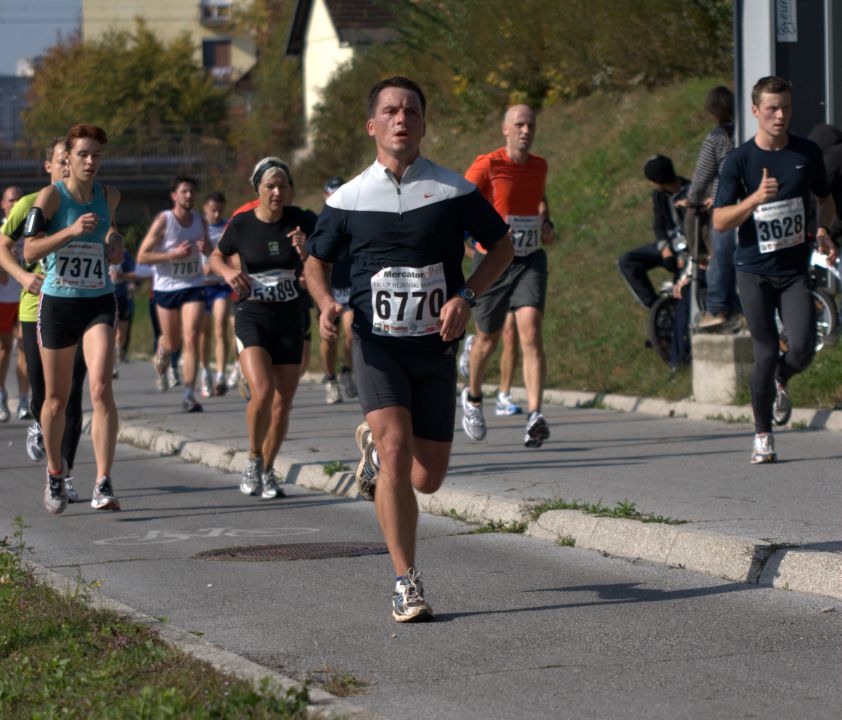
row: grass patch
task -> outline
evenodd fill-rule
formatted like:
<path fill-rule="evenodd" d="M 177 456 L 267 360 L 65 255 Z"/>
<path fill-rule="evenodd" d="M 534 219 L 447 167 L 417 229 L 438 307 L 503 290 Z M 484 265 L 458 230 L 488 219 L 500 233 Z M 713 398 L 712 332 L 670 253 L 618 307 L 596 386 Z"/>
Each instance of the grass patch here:
<path fill-rule="evenodd" d="M 370 685 L 367 681 L 362 680 L 348 673 L 326 665 L 323 669 L 307 674 L 308 683 L 317 684 L 325 691 L 338 697 L 344 697 L 363 694 Z"/>
<path fill-rule="evenodd" d="M 115 613 L 91 609 L 86 602 L 84 588 L 73 597 L 63 596 L 37 581 L 21 561 L 27 549 L 23 541 L 23 521 L 18 516 L 13 539 L 5 538 L 0 549 L 0 716 L 7 720 L 64 717 L 87 718 L 177 718 L 181 719 L 242 718 L 304 718 L 308 700 L 306 687 L 276 695 L 267 683 L 257 691 L 244 681 L 225 675 L 162 642 L 149 628 L 132 624 Z"/>
<path fill-rule="evenodd" d="M 524 534 L 527 528 L 527 524 L 519 521 L 512 521 L 508 523 L 493 520 L 479 525 L 466 534 L 508 533 L 509 534 Z M 455 508 L 449 508 L 443 515 L 468 524 L 477 524 L 468 518 L 466 514 L 458 512 Z"/>
<path fill-rule="evenodd" d="M 730 415 L 716 414 L 714 415 L 706 415 L 704 419 L 713 421 L 722 422 L 728 424 L 750 424 L 754 422 L 750 416 L 746 415 L 740 415 L 736 416 Z"/>
<path fill-rule="evenodd" d="M 352 470 L 348 465 L 340 461 L 333 461 L 323 465 L 323 470 L 324 474 L 330 477 L 339 472 L 344 472 Z"/>
<path fill-rule="evenodd" d="M 556 544 L 563 547 L 575 547 L 576 541 L 574 537 L 570 535 L 565 535 L 557 538 Z"/>
<path fill-rule="evenodd" d="M 575 405 L 576 409 L 594 409 L 605 410 L 609 408 L 604 401 L 604 395 L 599 395 L 590 401 L 577 401 Z"/>
<path fill-rule="evenodd" d="M 521 534 L 525 533 L 527 527 L 526 523 L 516 521 L 512 521 L 508 523 L 504 523 L 499 521 L 490 521 L 473 529 L 469 534 L 503 533 L 516 534 Z"/>
<path fill-rule="evenodd" d="M 637 510 L 635 503 L 626 499 L 619 501 L 612 507 L 603 504 L 602 499 L 593 504 L 579 501 L 569 501 L 562 498 L 545 499 L 545 501 L 532 507 L 531 516 L 536 519 L 546 512 L 554 510 L 575 510 L 601 517 L 606 517 L 637 520 L 646 523 L 658 523 L 674 525 L 687 523 L 685 521 L 672 518 L 652 513 L 644 513 Z"/>

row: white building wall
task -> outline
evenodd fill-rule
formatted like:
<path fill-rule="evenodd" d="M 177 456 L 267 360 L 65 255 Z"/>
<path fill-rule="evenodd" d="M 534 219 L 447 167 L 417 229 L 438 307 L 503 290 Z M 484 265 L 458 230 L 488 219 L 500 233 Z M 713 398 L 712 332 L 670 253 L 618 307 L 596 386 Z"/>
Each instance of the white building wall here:
<path fill-rule="evenodd" d="M 342 46 L 337 35 L 324 0 L 315 0 L 310 16 L 305 36 L 303 65 L 305 117 L 309 129 L 315 107 L 322 100 L 322 92 L 332 76 L 341 65 L 352 60 L 354 50 L 349 46 Z"/>
<path fill-rule="evenodd" d="M 743 28 L 743 59 L 741 83 L 743 88 L 742 97 L 736 98 L 736 102 L 741 105 L 741 113 L 737 113 L 743 120 L 742 125 L 735 128 L 737 145 L 743 143 L 756 132 L 756 124 L 752 114 L 751 89 L 759 78 L 775 74 L 775 0 L 749 0 L 743 4 L 742 24 Z"/>

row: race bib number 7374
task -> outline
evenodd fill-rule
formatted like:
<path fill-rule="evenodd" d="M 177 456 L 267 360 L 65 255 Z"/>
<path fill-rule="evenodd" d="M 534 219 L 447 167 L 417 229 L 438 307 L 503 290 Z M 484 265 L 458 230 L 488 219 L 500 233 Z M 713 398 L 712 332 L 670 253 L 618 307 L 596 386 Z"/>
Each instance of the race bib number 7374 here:
<path fill-rule="evenodd" d="M 107 269 L 103 246 L 98 243 L 75 240 L 60 248 L 56 253 L 56 260 L 55 269 L 58 284 L 67 287 L 79 289 L 101 289 L 105 287 Z"/>

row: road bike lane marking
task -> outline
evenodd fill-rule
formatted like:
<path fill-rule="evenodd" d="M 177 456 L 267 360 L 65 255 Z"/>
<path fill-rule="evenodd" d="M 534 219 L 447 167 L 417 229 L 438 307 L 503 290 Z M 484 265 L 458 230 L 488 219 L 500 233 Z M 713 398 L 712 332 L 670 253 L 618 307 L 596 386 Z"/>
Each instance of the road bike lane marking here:
<path fill-rule="evenodd" d="M 320 528 L 304 527 L 286 527 L 258 529 L 254 528 L 245 529 L 229 527 L 218 527 L 195 530 L 179 530 L 175 529 L 149 530 L 144 534 L 105 538 L 92 541 L 93 544 L 126 546 L 139 545 L 167 544 L 198 539 L 208 539 L 224 537 L 233 538 L 256 538 L 287 537 L 314 534 L 320 532 Z"/>

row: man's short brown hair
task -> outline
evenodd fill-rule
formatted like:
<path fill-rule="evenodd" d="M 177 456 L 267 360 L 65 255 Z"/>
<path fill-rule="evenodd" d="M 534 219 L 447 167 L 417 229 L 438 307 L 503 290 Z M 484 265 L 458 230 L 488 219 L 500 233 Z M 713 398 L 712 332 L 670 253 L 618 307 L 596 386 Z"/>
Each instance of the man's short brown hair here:
<path fill-rule="evenodd" d="M 752 104 L 756 107 L 760 106 L 762 94 L 779 94 L 792 92 L 792 87 L 791 83 L 783 78 L 775 76 L 767 76 L 758 80 L 752 90 Z"/>

